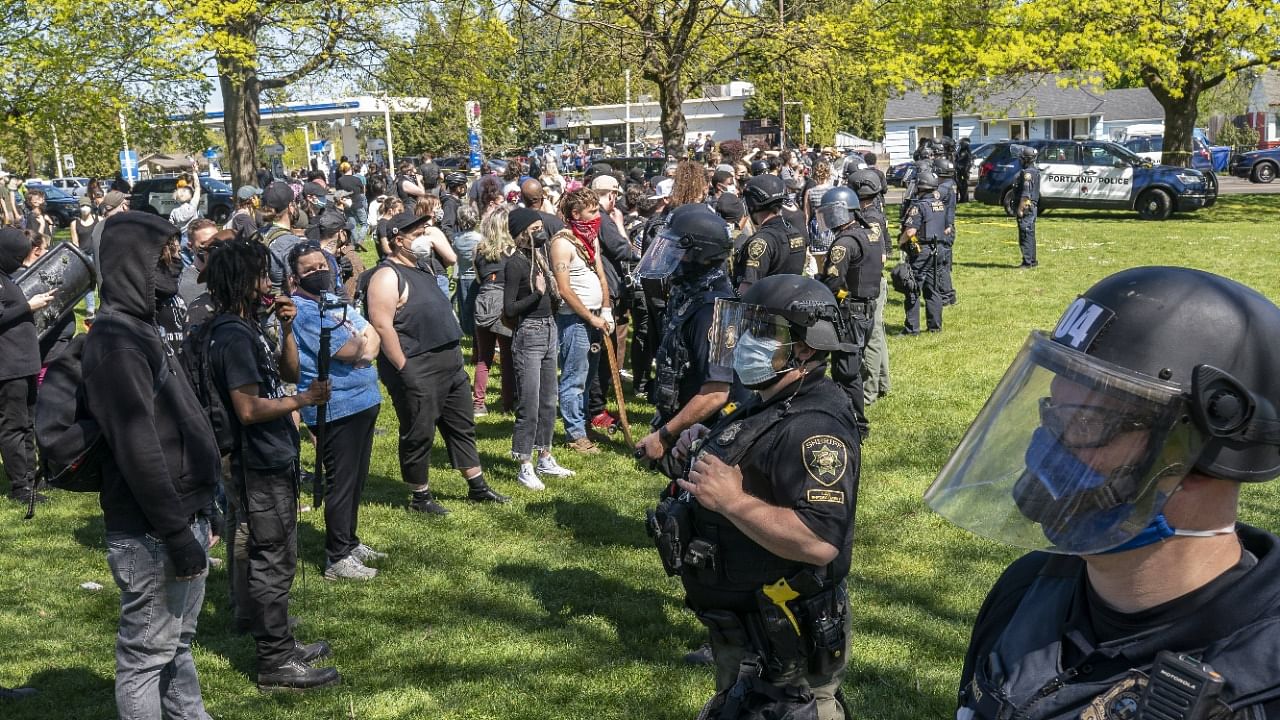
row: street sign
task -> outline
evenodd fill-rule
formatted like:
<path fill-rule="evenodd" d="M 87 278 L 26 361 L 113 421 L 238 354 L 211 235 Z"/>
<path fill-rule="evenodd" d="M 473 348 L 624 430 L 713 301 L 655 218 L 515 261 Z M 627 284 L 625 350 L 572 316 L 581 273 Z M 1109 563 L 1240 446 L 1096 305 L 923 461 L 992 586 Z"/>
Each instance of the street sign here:
<path fill-rule="evenodd" d="M 137 181 L 140 177 L 139 172 L 137 152 L 133 150 L 126 150 L 119 153 L 120 169 L 121 177 L 132 183 Z"/>
<path fill-rule="evenodd" d="M 810 114 L 803 114 L 803 127 L 806 134 L 812 132 L 811 122 L 811 118 Z"/>
<path fill-rule="evenodd" d="M 366 146 L 369 152 L 378 151 L 384 151 L 386 148 L 386 144 L 385 140 L 378 138 L 374 138 L 366 141 Z"/>
<path fill-rule="evenodd" d="M 73 172 L 75 169 L 75 164 L 73 156 L 69 154 L 63 156 L 63 162 L 66 172 Z"/>
<path fill-rule="evenodd" d="M 269 145 L 264 148 L 264 152 L 269 156 L 277 156 L 284 155 L 285 151 L 285 147 L 281 144 L 280 143 Z"/>

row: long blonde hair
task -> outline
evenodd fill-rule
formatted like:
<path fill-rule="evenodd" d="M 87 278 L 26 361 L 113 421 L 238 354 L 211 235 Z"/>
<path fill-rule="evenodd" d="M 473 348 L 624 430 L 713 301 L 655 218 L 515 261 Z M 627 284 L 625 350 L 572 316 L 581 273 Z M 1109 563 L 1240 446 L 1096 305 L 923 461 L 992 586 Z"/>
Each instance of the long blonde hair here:
<path fill-rule="evenodd" d="M 508 210 L 499 207 L 490 211 L 480 223 L 479 228 L 482 239 L 477 245 L 476 252 L 478 256 L 490 261 L 496 261 L 510 254 L 515 247 L 515 243 L 509 232 L 508 225 Z"/>

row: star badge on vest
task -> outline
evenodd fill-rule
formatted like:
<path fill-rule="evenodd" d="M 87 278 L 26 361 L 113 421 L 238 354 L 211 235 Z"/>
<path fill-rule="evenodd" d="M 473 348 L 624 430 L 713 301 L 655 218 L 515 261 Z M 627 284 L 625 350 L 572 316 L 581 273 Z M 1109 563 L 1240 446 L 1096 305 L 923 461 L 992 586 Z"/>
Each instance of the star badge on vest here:
<path fill-rule="evenodd" d="M 1089 705 L 1080 714 L 1080 720 L 1133 720 L 1137 718 L 1139 705 L 1143 691 L 1148 683 L 1147 678 L 1140 674 L 1135 674 L 1131 674 L 1112 687 L 1108 691 L 1092 700 Z"/>
<path fill-rule="evenodd" d="M 837 245 L 831 248 L 830 254 L 831 264 L 837 264 L 843 261 L 847 254 L 847 249 L 843 246 Z"/>
<path fill-rule="evenodd" d="M 750 242 L 747 249 L 747 255 L 750 261 L 756 261 L 765 254 L 767 247 L 765 241 L 761 239 L 757 239 Z"/>
<path fill-rule="evenodd" d="M 722 445 L 729 445 L 735 440 L 742 427 L 742 422 L 738 421 L 731 424 L 724 430 L 720 434 L 717 439 L 718 443 Z"/>
<path fill-rule="evenodd" d="M 828 435 L 817 435 L 809 438 L 802 443 L 801 451 L 803 463 L 809 476 L 825 488 L 835 485 L 845 474 L 848 464 L 848 454 L 846 445 L 838 438 Z M 843 504 L 845 500 L 844 491 L 813 488 L 807 491 L 806 498 L 811 503 L 821 502 Z"/>

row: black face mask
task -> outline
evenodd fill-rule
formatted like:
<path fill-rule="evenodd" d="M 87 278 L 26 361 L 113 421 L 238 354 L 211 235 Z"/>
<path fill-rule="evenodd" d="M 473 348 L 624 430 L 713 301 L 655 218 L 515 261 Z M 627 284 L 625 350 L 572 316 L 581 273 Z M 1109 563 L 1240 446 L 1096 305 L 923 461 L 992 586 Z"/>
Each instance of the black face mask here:
<path fill-rule="evenodd" d="M 533 245 L 533 247 L 538 248 L 545 246 L 550 239 L 546 229 L 539 229 L 530 235 Z"/>
<path fill-rule="evenodd" d="M 331 269 L 326 269 L 313 272 L 307 275 L 298 278 L 298 284 L 301 289 L 314 296 L 319 296 L 334 290 L 333 274 Z"/>

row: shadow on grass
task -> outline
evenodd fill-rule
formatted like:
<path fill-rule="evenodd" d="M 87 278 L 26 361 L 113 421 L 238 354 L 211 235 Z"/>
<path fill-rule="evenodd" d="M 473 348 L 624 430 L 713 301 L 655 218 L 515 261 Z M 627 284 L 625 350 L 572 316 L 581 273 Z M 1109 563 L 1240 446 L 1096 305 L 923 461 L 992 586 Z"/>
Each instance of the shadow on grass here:
<path fill-rule="evenodd" d="M 620 514 L 610 506 L 597 502 L 589 502 L 557 500 L 552 502 L 532 503 L 527 506 L 527 512 L 534 516 L 553 515 L 556 525 L 569 529 L 575 541 L 592 546 L 608 545 L 636 549 L 645 549 L 650 547 L 643 523 L 639 517 L 631 517 Z"/>
<path fill-rule="evenodd" d="M 20 700 L 0 700 L 0 716 L 9 720 L 63 717 L 111 717 L 115 716 L 114 693 L 114 680 L 109 676 L 102 676 L 85 667 L 67 667 L 39 671 L 21 686 L 35 688 L 39 694 Z"/>
<path fill-rule="evenodd" d="M 96 513 L 83 518 L 83 523 L 73 531 L 73 536 L 78 543 L 88 549 L 105 551 L 105 522 L 101 513 Z"/>

